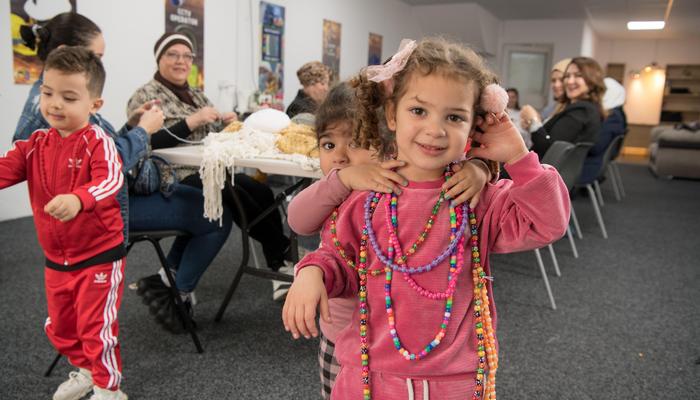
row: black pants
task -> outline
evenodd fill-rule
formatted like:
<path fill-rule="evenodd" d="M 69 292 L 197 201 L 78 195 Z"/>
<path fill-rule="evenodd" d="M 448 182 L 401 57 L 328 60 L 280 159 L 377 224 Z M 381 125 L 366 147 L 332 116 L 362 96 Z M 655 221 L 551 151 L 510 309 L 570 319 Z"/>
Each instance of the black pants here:
<path fill-rule="evenodd" d="M 289 250 L 290 240 L 284 233 L 281 215 L 278 208 L 270 213 L 250 230 L 250 236 L 261 243 L 266 261 L 269 267 L 276 271 L 282 266 L 285 259 L 289 259 Z M 274 195 L 270 187 L 257 181 L 245 174 L 234 174 L 234 189 L 240 201 L 249 223 L 274 203 Z M 222 194 L 224 205 L 229 208 L 236 224 L 240 226 L 241 219 L 229 187 L 223 189 Z M 203 185 L 198 172 L 183 179 L 180 183 L 202 189 Z"/>

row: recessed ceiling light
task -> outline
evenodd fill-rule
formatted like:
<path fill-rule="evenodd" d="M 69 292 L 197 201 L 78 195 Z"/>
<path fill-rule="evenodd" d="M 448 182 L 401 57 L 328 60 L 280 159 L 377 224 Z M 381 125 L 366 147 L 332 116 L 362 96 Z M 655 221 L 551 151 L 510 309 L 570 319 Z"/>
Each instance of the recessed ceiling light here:
<path fill-rule="evenodd" d="M 663 29 L 665 25 L 665 21 L 629 21 L 627 24 L 627 30 L 659 30 Z"/>

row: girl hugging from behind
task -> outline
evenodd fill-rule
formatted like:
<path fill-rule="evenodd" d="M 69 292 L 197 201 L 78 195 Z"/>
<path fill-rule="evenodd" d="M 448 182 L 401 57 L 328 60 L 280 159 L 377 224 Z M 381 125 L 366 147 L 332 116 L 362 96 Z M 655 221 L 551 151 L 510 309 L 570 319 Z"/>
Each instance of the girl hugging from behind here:
<path fill-rule="evenodd" d="M 380 160 L 392 144 L 398 164 L 387 164 L 398 176 L 375 168 L 376 174 L 364 173 L 359 177 L 374 184 L 334 199 L 342 204 L 333 211 L 321 234 L 321 247 L 301 260 L 283 310 L 283 322 L 294 337 L 315 335 L 316 308 L 320 309 L 322 324 L 334 323 L 327 299 L 357 297 L 349 325 L 335 336 L 335 354 L 340 366 L 330 399 L 494 399 L 497 366 L 496 316 L 488 258 L 491 252 L 513 252 L 542 247 L 565 234 L 570 205 L 566 188 L 555 169 L 540 164 L 535 153 L 529 153 L 518 131 L 506 115 L 502 91 L 480 57 L 470 49 L 442 39 L 428 38 L 418 42 L 404 41 L 398 53 L 385 65 L 369 67 L 351 82 L 359 103 L 351 143 L 377 151 Z M 475 207 L 447 199 L 444 186 L 455 181 L 455 162 L 460 159 L 470 136 L 481 144 L 471 150 L 471 155 L 504 163 L 511 179 L 486 184 Z M 345 189 L 352 186 L 341 171 L 331 171 L 325 181 L 328 185 L 333 175 Z M 394 135 L 381 135 L 380 122 Z"/>

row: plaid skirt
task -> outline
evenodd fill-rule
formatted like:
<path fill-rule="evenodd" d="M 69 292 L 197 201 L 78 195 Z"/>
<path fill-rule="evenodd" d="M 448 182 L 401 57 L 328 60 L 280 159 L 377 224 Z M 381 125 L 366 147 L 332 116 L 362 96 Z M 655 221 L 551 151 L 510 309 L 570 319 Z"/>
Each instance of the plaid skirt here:
<path fill-rule="evenodd" d="M 323 399 L 329 399 L 333 385 L 340 368 L 340 366 L 334 355 L 334 351 L 335 347 L 334 343 L 329 340 L 324 336 L 320 334 L 320 344 L 318 354 L 318 360 L 320 369 L 321 395 Z"/>

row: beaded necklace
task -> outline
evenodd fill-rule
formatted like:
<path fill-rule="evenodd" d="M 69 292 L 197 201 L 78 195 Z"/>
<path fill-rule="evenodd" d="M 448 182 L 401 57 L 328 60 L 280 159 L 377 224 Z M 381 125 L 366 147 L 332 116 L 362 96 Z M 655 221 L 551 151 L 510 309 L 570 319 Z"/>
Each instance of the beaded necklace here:
<path fill-rule="evenodd" d="M 451 243 L 446 252 L 451 254 L 448 290 L 441 293 L 429 292 L 417 285 L 410 275 L 414 273 L 427 272 L 437 264 L 430 263 L 428 268 L 401 268 L 398 264 L 404 264 L 408 256 L 414 254 L 417 247 L 425 239 L 434 219 L 433 214 L 420 237 L 410 248 L 405 256 L 401 253 L 401 249 L 397 234 L 398 220 L 396 213 L 398 198 L 393 195 L 389 207 L 393 206 L 391 222 L 390 234 L 389 257 L 384 257 L 374 237 L 373 247 L 380 259 L 384 262 L 385 284 L 385 296 L 387 304 L 387 316 L 389 320 L 392 338 L 399 353 L 407 360 L 420 360 L 439 344 L 445 333 L 451 312 L 454 289 L 458 275 L 463 265 L 463 252 L 465 239 L 462 234 L 468 221 L 470 225 L 470 240 L 472 260 L 472 278 L 474 286 L 473 299 L 473 310 L 475 318 L 475 330 L 477 342 L 478 367 L 475 379 L 475 390 L 472 396 L 473 400 L 480 400 L 484 393 L 486 399 L 495 400 L 495 378 L 498 362 L 487 289 L 487 277 L 481 265 L 478 244 L 478 233 L 475 214 L 465 203 L 459 210 L 450 209 Z M 415 290 L 428 298 L 446 298 L 446 306 L 441 329 L 433 340 L 419 354 L 413 354 L 402 348 L 396 331 L 390 292 L 392 275 L 397 270 L 404 273 L 404 277 Z M 332 213 L 330 225 L 331 237 L 336 249 L 349 266 L 357 271 L 359 276 L 360 351 L 361 355 L 363 398 L 367 400 L 371 399 L 368 328 L 369 312 L 367 301 L 367 240 L 374 236 L 371 224 L 371 219 L 383 194 L 370 193 L 365 202 L 365 221 L 360 238 L 359 259 L 357 265 L 348 258 L 337 236 L 336 222 L 338 215 L 337 209 Z M 484 390 L 484 375 L 488 365 L 488 380 Z M 459 230 L 454 231 L 460 219 Z M 397 263 L 393 262 L 395 252 Z M 456 254 L 452 254 L 456 246 L 457 250 Z M 372 271 L 373 276 L 378 275 Z M 445 179 L 449 178 L 448 172 Z"/>

